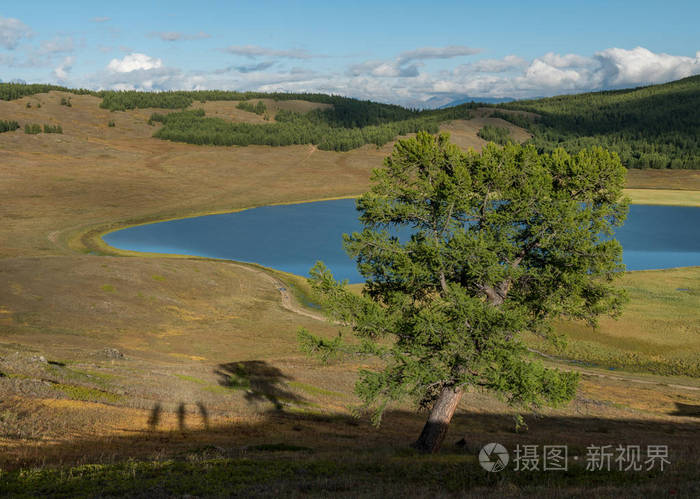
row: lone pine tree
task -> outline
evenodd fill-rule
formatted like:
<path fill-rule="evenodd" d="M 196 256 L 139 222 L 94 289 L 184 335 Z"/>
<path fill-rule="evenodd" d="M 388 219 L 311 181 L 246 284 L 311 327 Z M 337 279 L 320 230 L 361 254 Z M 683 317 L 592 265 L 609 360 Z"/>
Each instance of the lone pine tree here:
<path fill-rule="evenodd" d="M 355 260 L 366 282 L 361 295 L 350 293 L 320 261 L 312 270 L 310 280 L 330 320 L 351 328 L 356 340 L 346 342 L 341 333 L 333 340 L 316 337 L 302 328 L 299 333 L 302 348 L 325 359 L 344 354 L 375 356 L 381 360 L 382 369 L 361 369 L 355 392 L 372 411 L 377 425 L 388 403 L 410 397 L 431 412 L 414 447 L 425 453 L 439 450 L 456 407 L 468 387 L 492 390 L 511 403 L 526 406 L 563 404 L 574 397 L 578 376 L 574 373 L 547 368 L 532 358 L 519 336 L 526 330 L 554 343 L 561 339 L 550 326 L 554 318 L 573 318 L 594 325 L 601 314 L 618 315 L 625 300 L 624 292 L 610 283 L 623 272 L 621 244 L 608 236 L 626 219 L 627 201 L 622 199 L 625 171 L 617 156 L 597 147 L 572 156 L 562 150 L 540 155 L 533 147 L 509 144 L 502 148 L 489 143 L 482 152 L 464 151 L 449 142 L 447 134 L 435 136 L 422 132 L 414 138 L 399 141 L 381 169 L 373 171 L 373 187 L 356 202 L 364 230 L 343 237 L 346 250 Z M 410 228 L 411 238 L 399 239 L 388 229 Z"/>

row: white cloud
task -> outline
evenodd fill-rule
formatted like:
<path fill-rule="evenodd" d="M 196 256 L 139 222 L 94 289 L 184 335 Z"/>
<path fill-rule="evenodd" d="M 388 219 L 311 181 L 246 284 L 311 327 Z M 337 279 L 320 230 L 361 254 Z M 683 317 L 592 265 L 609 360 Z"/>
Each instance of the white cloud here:
<path fill-rule="evenodd" d="M 616 48 L 610 48 L 596 53 L 594 57 L 599 63 L 601 67 L 602 85 L 616 87 L 641 84 L 659 83 L 682 78 L 700 73 L 700 52 L 695 53 L 695 57 L 675 56 L 663 53 L 656 54 L 643 47 L 637 47 L 631 50 Z"/>
<path fill-rule="evenodd" d="M 348 69 L 347 74 L 354 77 L 365 75 L 383 78 L 414 78 L 419 76 L 419 68 L 424 64 L 421 62 L 413 62 L 431 59 L 448 59 L 460 56 L 472 55 L 480 52 L 480 49 L 476 49 L 464 46 L 448 46 L 446 47 L 422 47 L 414 50 L 402 52 L 395 60 L 384 61 L 378 60 L 368 61 L 358 64 L 353 65 Z"/>
<path fill-rule="evenodd" d="M 73 38 L 69 36 L 64 37 L 56 37 L 50 40 L 46 40 L 40 44 L 40 53 L 45 54 L 50 54 L 66 52 L 72 52 L 74 49 L 74 45 Z"/>
<path fill-rule="evenodd" d="M 638 47 L 633 49 L 610 48 L 596 53 L 590 57 L 574 54 L 562 54 L 549 53 L 528 62 L 513 56 L 498 60 L 482 60 L 431 76 L 428 82 L 415 85 L 409 79 L 403 83 L 418 104 L 432 97 L 439 96 L 505 97 L 522 98 L 630 87 L 667 82 L 700 73 L 700 52 L 693 57 L 653 53 L 647 49 Z"/>
<path fill-rule="evenodd" d="M 589 66 L 593 63 L 593 59 L 574 54 L 561 55 L 550 52 L 538 59 L 546 64 L 553 67 L 558 68 L 583 67 Z"/>
<path fill-rule="evenodd" d="M 93 86 L 121 90 L 166 90 L 182 88 L 193 89 L 198 85 L 194 81 L 201 77 L 186 78 L 179 69 L 165 67 L 161 59 L 152 57 L 141 53 L 131 53 L 120 59 L 112 59 L 107 66 L 106 71 L 92 76 Z"/>
<path fill-rule="evenodd" d="M 68 56 L 63 60 L 59 66 L 55 68 L 53 72 L 53 76 L 59 80 L 64 81 L 68 78 L 68 74 L 69 74 L 72 68 L 74 61 L 74 57 Z"/>
<path fill-rule="evenodd" d="M 204 39 L 212 37 L 208 33 L 202 32 L 197 33 L 193 34 L 189 34 L 180 32 L 153 32 L 148 36 L 154 36 L 159 38 L 164 41 L 170 42 L 181 41 L 187 41 Z"/>
<path fill-rule="evenodd" d="M 587 74 L 573 69 L 561 68 L 551 65 L 540 59 L 535 59 L 526 69 L 524 75 L 516 80 L 525 86 L 531 88 L 540 88 L 544 90 L 556 89 L 559 90 L 574 90 L 580 87 L 585 87 L 590 78 Z"/>
<path fill-rule="evenodd" d="M 418 76 L 418 64 L 402 65 L 400 61 L 395 61 L 368 61 L 351 66 L 348 70 L 348 75 L 352 76 L 369 75 L 382 78 L 391 77 L 413 77 Z"/>
<path fill-rule="evenodd" d="M 402 52 L 399 56 L 399 62 L 404 63 L 415 60 L 436 59 L 446 59 L 461 56 L 473 55 L 482 51 L 478 49 L 465 46 L 448 46 L 446 47 L 422 47 L 414 50 Z"/>
<path fill-rule="evenodd" d="M 693 57 L 655 53 L 643 48 L 626 49 L 612 48 L 589 55 L 548 53 L 528 61 L 512 54 L 499 59 L 482 59 L 469 64 L 454 65 L 450 70 L 431 71 L 417 58 L 407 63 L 399 57 L 392 60 L 375 60 L 349 66 L 346 71 L 314 70 L 307 68 L 286 68 L 285 62 L 275 59 L 299 55 L 294 51 L 279 51 L 252 46 L 235 49 L 237 54 L 257 58 L 268 58 L 214 70 L 195 72 L 166 66 L 162 60 L 142 53 L 132 53 L 110 61 L 103 71 L 82 79 L 75 79 L 70 71 L 73 61 L 65 59 L 61 64 L 53 64 L 55 78 L 70 76 L 72 81 L 91 88 L 158 90 L 183 89 L 221 89 L 331 93 L 418 107 L 448 102 L 465 97 L 522 98 L 635 86 L 664 82 L 700 73 L 700 52 Z M 419 49 L 407 53 L 433 54 Z"/>
<path fill-rule="evenodd" d="M 262 56 L 281 58 L 298 59 L 310 59 L 316 56 L 303 49 L 283 50 L 272 49 L 254 45 L 246 45 L 242 46 L 230 46 L 222 50 L 231 54 L 244 56 L 252 59 Z"/>
<path fill-rule="evenodd" d="M 235 71 L 239 73 L 246 73 L 259 72 L 268 69 L 276 64 L 274 61 L 268 61 L 255 64 L 233 66 L 229 66 L 225 68 L 216 70 L 213 72 L 216 74 L 223 74 Z"/>
<path fill-rule="evenodd" d="M 181 89 L 194 90 L 203 88 L 206 78 L 200 75 L 187 75 L 177 68 L 156 67 L 148 69 L 136 69 L 126 72 L 118 72 L 110 71 L 99 73 L 91 78 L 93 87 L 120 90 L 143 90 L 148 91 Z"/>
<path fill-rule="evenodd" d="M 144 90 L 148 91 L 182 89 L 194 90 L 203 89 L 207 80 L 203 74 L 186 74 L 178 68 L 165 67 L 161 59 L 152 57 L 141 53 L 131 53 L 120 59 L 111 59 L 105 70 L 84 78 L 81 84 L 89 88 L 124 90 Z"/>
<path fill-rule="evenodd" d="M 106 17 L 102 16 L 104 17 L 95 17 L 90 20 L 93 22 L 98 23 L 102 23 L 110 21 L 111 19 L 110 17 Z"/>
<path fill-rule="evenodd" d="M 29 27 L 17 19 L 13 18 L 6 18 L 0 17 L 0 46 L 2 46 L 9 50 L 15 49 L 22 38 L 27 38 L 32 35 Z"/>
<path fill-rule="evenodd" d="M 4 54 L 0 53 L 0 65 L 4 66 L 13 67 L 17 66 L 17 62 L 16 57 L 13 56 L 8 54 Z"/>
<path fill-rule="evenodd" d="M 459 71 L 466 74 L 469 73 L 500 73 L 524 68 L 528 66 L 528 61 L 514 55 L 508 55 L 501 59 L 485 59 L 472 63 L 463 65 L 458 68 Z"/>
<path fill-rule="evenodd" d="M 162 68 L 163 64 L 161 59 L 153 58 L 145 54 L 139 53 L 131 53 L 120 59 L 112 59 L 106 69 L 116 73 L 126 73 L 141 70 L 148 70 Z"/>

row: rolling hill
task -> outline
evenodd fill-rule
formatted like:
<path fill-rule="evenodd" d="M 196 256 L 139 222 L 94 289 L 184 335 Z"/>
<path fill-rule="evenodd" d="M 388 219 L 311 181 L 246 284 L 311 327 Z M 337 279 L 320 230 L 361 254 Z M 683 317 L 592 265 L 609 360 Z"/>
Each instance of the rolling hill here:
<path fill-rule="evenodd" d="M 0 84 L 0 100 L 11 100 L 51 90 L 90 95 L 101 99 L 100 107 L 113 111 L 149 108 L 175 110 L 168 114 L 154 113 L 151 122 L 163 123 L 154 134 L 156 138 L 202 145 L 259 145 L 280 146 L 298 144 L 311 144 L 323 150 L 347 151 L 369 143 L 381 147 L 398 136 L 425 130 L 436 133 L 441 124 L 457 119 L 471 119 L 479 105 L 473 102 L 432 110 L 407 109 L 399 106 L 321 94 L 270 93 L 221 91 L 125 92 L 77 90 L 47 85 L 6 84 Z M 526 129 L 533 137 L 529 140 L 540 152 L 562 147 L 571 152 L 597 145 L 616 151 L 627 168 L 681 169 L 700 169 L 700 75 L 665 84 L 624 90 L 598 92 L 495 104 L 480 104 L 490 108 L 492 117 L 506 120 Z M 257 119 L 234 122 L 209 114 L 210 110 L 192 112 L 192 108 L 205 103 L 237 101 L 239 110 L 266 101 L 255 115 Z M 274 102 L 303 101 L 316 105 L 302 107 L 274 106 Z"/>

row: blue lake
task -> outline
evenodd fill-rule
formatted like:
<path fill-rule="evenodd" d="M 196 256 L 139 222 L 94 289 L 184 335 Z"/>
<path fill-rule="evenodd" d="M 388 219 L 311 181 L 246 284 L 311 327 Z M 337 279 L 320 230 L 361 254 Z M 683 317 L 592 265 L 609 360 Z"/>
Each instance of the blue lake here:
<path fill-rule="evenodd" d="M 143 225 L 112 232 L 104 236 L 104 240 L 113 247 L 136 251 L 193 255 L 257 263 L 269 267 L 304 276 L 317 260 L 323 260 L 337 279 L 348 279 L 351 283 L 362 282 L 354 263 L 342 249 L 342 234 L 361 230 L 353 199 L 298 204 L 262 207 L 235 213 L 205 216 Z M 623 246 L 623 260 L 629 270 L 656 269 L 700 265 L 700 208 L 640 205 L 632 205 L 625 225 L 617 231 L 616 236 Z"/>

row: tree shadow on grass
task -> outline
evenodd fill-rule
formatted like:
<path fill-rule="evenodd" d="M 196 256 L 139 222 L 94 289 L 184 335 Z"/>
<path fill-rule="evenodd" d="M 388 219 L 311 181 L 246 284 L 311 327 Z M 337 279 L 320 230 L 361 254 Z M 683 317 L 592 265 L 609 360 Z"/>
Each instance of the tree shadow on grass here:
<path fill-rule="evenodd" d="M 673 415 L 700 418 L 700 405 L 676 403 L 676 411 L 672 413 Z"/>
<path fill-rule="evenodd" d="M 275 367 L 264 361 L 253 360 L 220 364 L 215 372 L 219 377 L 219 385 L 236 390 L 245 390 L 245 400 L 251 403 L 255 403 L 267 401 L 272 403 L 278 411 L 283 409 L 285 405 L 304 403 L 304 399 L 289 389 L 286 382 L 294 379 Z"/>

